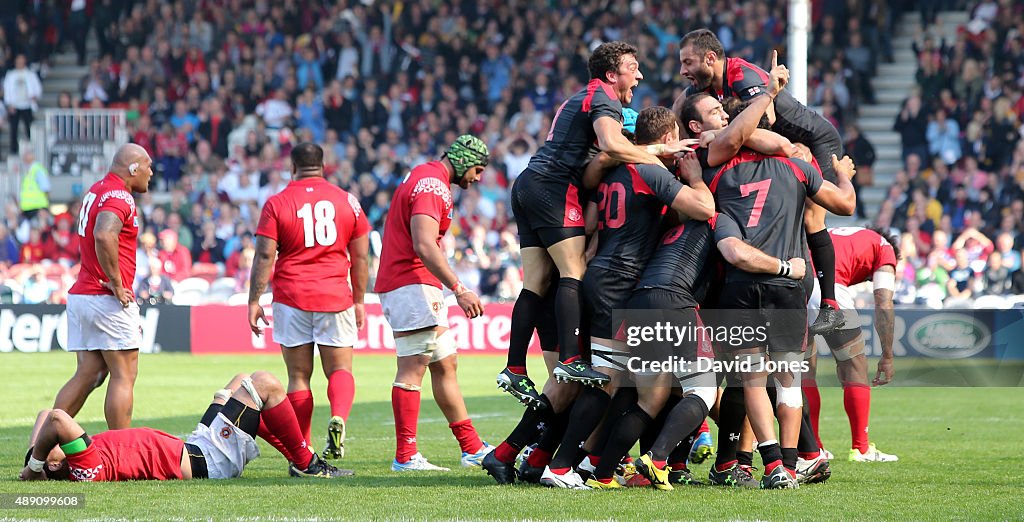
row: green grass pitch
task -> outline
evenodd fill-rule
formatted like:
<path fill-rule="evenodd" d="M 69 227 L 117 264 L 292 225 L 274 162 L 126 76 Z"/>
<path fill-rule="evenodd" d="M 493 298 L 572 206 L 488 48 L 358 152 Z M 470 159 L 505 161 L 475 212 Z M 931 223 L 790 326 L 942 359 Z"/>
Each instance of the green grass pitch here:
<path fill-rule="evenodd" d="M 425 386 L 419 433 L 419 448 L 432 462 L 453 468 L 449 473 L 400 474 L 389 471 L 394 449 L 390 392 L 395 360 L 386 356 L 356 356 L 357 397 L 349 423 L 348 455 L 342 464 L 357 471 L 356 477 L 331 481 L 305 481 L 288 478 L 285 459 L 261 441 L 262 456 L 250 465 L 241 479 L 222 481 L 110 483 L 21 483 L 17 479 L 35 412 L 51 405 L 55 393 L 74 369 L 74 357 L 66 353 L 0 355 L 0 378 L 3 406 L 0 410 L 0 493 L 84 493 L 87 507 L 73 510 L 1 509 L 0 518 L 189 520 L 194 519 L 302 519 L 505 520 L 509 519 L 858 520 L 979 520 L 1024 518 L 1024 395 L 1021 388 L 876 388 L 872 400 L 871 438 L 884 450 L 901 456 L 896 464 L 852 464 L 844 461 L 850 438 L 839 388 L 823 388 L 822 426 L 825 443 L 837 456 L 831 481 L 793 491 L 741 491 L 704 487 L 662 492 L 646 489 L 606 492 L 553 490 L 531 485 L 499 487 L 480 470 L 458 468 L 459 448 Z M 278 356 L 199 356 L 162 354 L 141 356 L 133 425 L 154 427 L 183 437 L 193 428 L 214 391 L 236 372 L 266 369 L 284 378 L 284 364 Z M 474 424 L 485 439 L 497 445 L 519 419 L 521 406 L 495 389 L 493 380 L 503 361 L 491 356 L 470 356 L 460 359 L 460 380 Z M 328 415 L 325 378 L 314 377 L 314 444 L 321 445 Z M 102 390 L 98 390 L 78 418 L 93 433 L 103 430 Z M 532 375 L 544 374 L 540 358 L 530 358 Z M 821 374 L 830 373 L 831 361 L 823 361 Z M 706 478 L 707 464 L 695 469 Z"/>

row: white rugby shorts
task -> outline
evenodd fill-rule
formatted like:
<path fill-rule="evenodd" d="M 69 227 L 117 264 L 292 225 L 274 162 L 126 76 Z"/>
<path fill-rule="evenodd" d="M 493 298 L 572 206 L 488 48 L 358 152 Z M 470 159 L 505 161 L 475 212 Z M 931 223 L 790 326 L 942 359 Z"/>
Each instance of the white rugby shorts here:
<path fill-rule="evenodd" d="M 353 347 L 357 339 L 358 333 L 356 326 L 354 306 L 339 312 L 309 312 L 276 302 L 272 304 L 273 316 L 273 341 L 284 347 L 293 347 L 313 343 L 321 346 L 344 347 Z"/>
<path fill-rule="evenodd" d="M 237 427 L 222 413 L 218 413 L 209 427 L 200 423 L 187 439 L 186 443 L 199 447 L 205 457 L 207 466 L 209 479 L 226 479 L 239 477 L 247 463 L 260 455 L 256 442 L 249 434 Z"/>
<path fill-rule="evenodd" d="M 841 330 L 861 329 L 861 324 L 860 317 L 856 310 L 855 296 L 853 291 L 849 287 L 837 283 L 835 287 L 836 303 L 838 304 L 846 319 L 846 323 Z M 807 303 L 808 315 L 808 320 L 813 322 L 816 318 L 820 305 L 821 294 L 818 280 L 814 277 L 814 287 L 811 295 Z"/>
<path fill-rule="evenodd" d="M 69 294 L 67 304 L 68 336 L 67 351 L 120 350 L 139 349 L 142 341 L 141 322 L 139 306 L 134 302 L 125 307 L 112 295 L 93 295 Z"/>
<path fill-rule="evenodd" d="M 394 332 L 400 332 L 416 330 L 437 326 L 448 328 L 448 308 L 441 289 L 430 285 L 418 284 L 404 286 L 379 295 L 380 300 L 385 317 Z"/>

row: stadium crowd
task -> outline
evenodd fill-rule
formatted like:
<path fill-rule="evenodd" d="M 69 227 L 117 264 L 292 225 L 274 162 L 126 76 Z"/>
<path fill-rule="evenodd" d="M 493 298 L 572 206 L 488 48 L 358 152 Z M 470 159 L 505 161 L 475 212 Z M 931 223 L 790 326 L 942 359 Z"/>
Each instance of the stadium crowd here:
<path fill-rule="evenodd" d="M 634 93 L 634 108 L 670 104 L 682 88 L 676 58 L 679 37 L 695 27 L 712 26 L 730 54 L 766 66 L 773 49 L 785 50 L 785 1 L 651 2 L 560 3 L 548 10 L 525 9 L 527 2 L 318 2 L 300 10 L 297 2 L 176 2 L 99 0 L 73 2 L 64 17 L 46 2 L 27 2 L 22 12 L 0 23 L 0 67 L 14 68 L 17 54 L 25 54 L 31 72 L 45 77 L 48 59 L 66 40 L 74 44 L 85 64 L 85 37 L 94 33 L 100 48 L 77 92 L 60 95 L 60 107 L 118 107 L 127 109 L 132 140 L 146 148 L 157 163 L 156 194 L 146 194 L 139 202 L 145 224 L 139 247 L 137 295 L 154 303 L 171 298 L 176 283 L 192 276 L 235 281 L 232 292 L 245 292 L 252 258 L 252 236 L 262 203 L 288 183 L 290 147 L 303 140 L 324 144 L 327 179 L 357 195 L 373 227 L 372 254 L 379 255 L 379 237 L 394 188 L 410 168 L 436 156 L 460 133 L 478 134 L 492 149 L 491 163 L 480 182 L 458 199 L 457 220 L 446 244 L 461 281 L 490 300 L 514 300 L 521 287 L 518 241 L 507 203 L 509 188 L 544 138 L 558 104 L 586 82 L 586 55 L 601 42 L 624 38 L 636 44 L 645 78 Z M 1019 5 L 985 0 L 973 9 L 973 19 L 952 43 L 925 39 L 920 44 L 919 92 L 911 95 L 894 124 L 903 137 L 905 164 L 877 217 L 877 224 L 905 231 L 899 302 L 935 304 L 987 294 L 1024 293 L 1019 231 L 1024 214 L 1024 148 L 1019 129 L 1023 109 L 1024 33 Z M 910 5 L 867 0 L 851 2 L 815 2 L 809 97 L 844 135 L 858 164 L 871 164 L 870 136 L 859 136 L 852 123 L 860 105 L 875 100 L 869 83 L 878 63 L 891 60 L 894 23 Z M 74 276 L 77 203 L 56 216 L 44 209 L 27 213 L 14 201 L 6 202 L 0 225 L 0 276 L 23 302 L 61 302 Z"/>
<path fill-rule="evenodd" d="M 897 302 L 962 307 L 981 297 L 1024 293 L 1024 274 L 1021 270 L 1021 249 L 1024 245 L 1024 139 L 1024 25 L 1021 21 L 1024 8 L 1012 2 L 981 1 L 971 10 L 971 21 L 957 30 L 955 41 L 940 40 L 928 29 L 914 47 L 918 57 L 915 89 L 908 96 L 894 122 L 894 129 L 901 134 L 904 169 L 898 172 L 875 221 L 878 225 L 903 231 Z"/>

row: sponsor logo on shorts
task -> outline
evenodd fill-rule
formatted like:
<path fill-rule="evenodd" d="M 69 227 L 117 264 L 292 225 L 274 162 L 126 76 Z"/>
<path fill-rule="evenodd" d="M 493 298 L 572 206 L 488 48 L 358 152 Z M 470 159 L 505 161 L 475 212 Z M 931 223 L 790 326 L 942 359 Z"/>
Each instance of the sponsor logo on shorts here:
<path fill-rule="evenodd" d="M 442 303 L 436 301 L 431 303 L 431 308 L 433 312 L 435 315 L 439 313 L 442 307 Z"/>
<path fill-rule="evenodd" d="M 567 217 L 569 221 L 573 222 L 577 222 L 581 220 L 582 216 L 579 210 L 575 208 L 570 208 L 567 213 Z"/>
<path fill-rule="evenodd" d="M 225 426 L 220 431 L 220 436 L 224 439 L 229 439 L 234 431 L 229 427 Z"/>

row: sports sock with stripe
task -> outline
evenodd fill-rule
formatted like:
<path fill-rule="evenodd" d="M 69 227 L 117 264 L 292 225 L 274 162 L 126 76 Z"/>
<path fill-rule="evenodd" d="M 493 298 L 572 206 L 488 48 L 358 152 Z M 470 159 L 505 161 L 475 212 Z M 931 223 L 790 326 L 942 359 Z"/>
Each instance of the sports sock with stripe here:
<path fill-rule="evenodd" d="M 551 468 L 560 468 L 571 467 L 578 463 L 577 452 L 582 443 L 588 438 L 604 416 L 611 398 L 604 390 L 592 387 L 585 387 L 578 396 L 570 412 L 567 426 L 558 448 L 550 464 Z"/>
<path fill-rule="evenodd" d="M 339 416 L 347 421 L 353 404 L 355 392 L 355 384 L 353 375 L 349 370 L 340 369 L 332 372 L 328 379 L 328 384 L 327 393 L 332 416 Z"/>
<path fill-rule="evenodd" d="M 543 298 L 534 292 L 524 288 L 520 294 L 514 305 L 511 317 L 511 326 L 509 344 L 509 349 L 507 355 L 507 368 L 522 368 L 523 372 L 515 372 L 525 375 L 527 353 L 542 307 Z M 550 287 L 549 291 L 557 290 Z"/>

